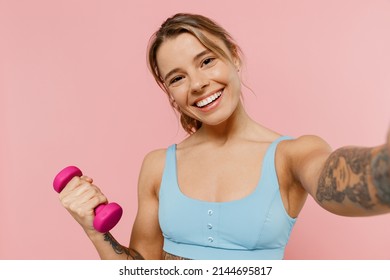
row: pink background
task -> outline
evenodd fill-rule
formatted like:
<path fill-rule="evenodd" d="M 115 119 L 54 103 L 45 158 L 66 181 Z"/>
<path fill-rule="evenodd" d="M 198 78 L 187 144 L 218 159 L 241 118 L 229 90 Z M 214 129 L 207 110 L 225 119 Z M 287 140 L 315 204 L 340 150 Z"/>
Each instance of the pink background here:
<path fill-rule="evenodd" d="M 112 232 L 122 244 L 127 244 L 136 211 L 136 185 L 141 162 L 147 152 L 180 141 L 184 135 L 164 95 L 153 81 L 145 62 L 145 49 L 150 36 L 166 18 L 177 12 L 200 13 L 215 19 L 231 32 L 243 49 L 246 57 L 245 82 L 255 93 L 245 90 L 244 94 L 247 110 L 257 121 L 281 133 L 297 137 L 303 134 L 315 134 L 325 138 L 334 149 L 346 145 L 372 146 L 383 144 L 390 122 L 390 0 L 367 0 L 225 1 L 185 1 L 181 0 L 103 1 L 0 0 L 0 221 L 0 259 L 94 259 L 99 257 L 79 226 L 62 207 L 51 186 L 53 177 L 59 169 L 70 164 L 76 164 L 93 177 L 109 198 L 123 205 L 125 213 L 120 223 Z M 298 220 L 286 252 L 286 259 L 390 259 L 390 215 L 369 218 L 344 218 L 327 213 L 309 199 Z"/>

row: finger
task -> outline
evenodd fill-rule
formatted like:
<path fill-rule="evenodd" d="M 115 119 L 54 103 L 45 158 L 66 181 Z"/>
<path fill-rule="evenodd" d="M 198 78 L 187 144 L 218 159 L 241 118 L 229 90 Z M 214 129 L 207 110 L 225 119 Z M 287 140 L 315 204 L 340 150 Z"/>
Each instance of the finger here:
<path fill-rule="evenodd" d="M 76 213 L 80 216 L 84 216 L 86 214 L 91 214 L 93 209 L 98 205 L 102 203 L 106 203 L 107 199 L 100 191 L 97 187 L 91 187 L 86 183 L 80 186 L 75 190 L 67 195 L 63 197 L 61 201 L 64 207 L 68 209 L 72 212 Z"/>
<path fill-rule="evenodd" d="M 72 193 L 76 196 L 80 196 L 84 195 L 84 193 L 93 191 L 97 191 L 98 189 L 96 188 L 90 183 L 86 181 L 82 181 L 80 185 L 78 187 L 74 189 Z"/>
<path fill-rule="evenodd" d="M 101 192 L 100 188 L 95 185 L 91 185 L 91 192 L 94 194 L 92 198 L 91 199 L 97 198 L 96 206 L 103 203 L 107 203 L 108 201 L 106 196 Z"/>
<path fill-rule="evenodd" d="M 97 196 L 104 197 L 104 196 L 98 187 L 97 187 L 93 185 L 89 185 L 89 183 L 85 183 L 75 190 L 74 195 L 75 197 L 79 199 L 80 203 L 84 203 L 92 199 Z"/>
<path fill-rule="evenodd" d="M 66 195 L 67 193 L 71 192 L 77 188 L 81 185 L 85 183 L 87 183 L 91 186 L 93 179 L 87 176 L 80 176 L 82 177 L 75 176 L 70 180 L 61 192 L 62 195 Z"/>
<path fill-rule="evenodd" d="M 93 179 L 87 176 L 84 175 L 79 178 L 82 180 L 84 180 L 90 183 L 93 183 Z"/>
<path fill-rule="evenodd" d="M 101 204 L 107 204 L 107 199 L 103 194 L 99 194 L 92 197 L 87 201 L 84 204 L 85 207 L 89 209 L 94 209 Z"/>
<path fill-rule="evenodd" d="M 98 205 L 103 204 L 107 202 L 107 198 L 102 194 L 101 193 L 97 194 L 93 191 L 86 193 L 84 196 L 80 197 L 76 200 L 71 201 L 67 207 L 71 212 L 76 213 L 80 218 L 85 217 L 94 214 L 94 210 Z"/>
<path fill-rule="evenodd" d="M 76 176 L 74 176 L 66 185 L 61 192 L 61 194 L 65 194 L 72 191 L 78 187 L 82 182 L 84 182 L 80 177 Z"/>
<path fill-rule="evenodd" d="M 92 185 L 88 182 L 80 179 L 81 178 L 73 178 L 71 182 L 67 185 L 61 193 L 60 192 L 59 198 L 63 205 L 70 205 L 68 204 L 73 202 L 71 201 L 77 200 L 86 192 L 91 189 Z"/>

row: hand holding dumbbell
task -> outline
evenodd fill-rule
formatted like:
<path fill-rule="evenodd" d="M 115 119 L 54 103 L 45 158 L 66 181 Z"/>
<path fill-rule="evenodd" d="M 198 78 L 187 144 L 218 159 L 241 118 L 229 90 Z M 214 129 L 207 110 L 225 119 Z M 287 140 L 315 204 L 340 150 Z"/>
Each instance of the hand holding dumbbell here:
<path fill-rule="evenodd" d="M 102 233 L 105 233 L 112 229 L 116 225 L 120 219 L 123 213 L 122 209 L 118 204 L 113 202 L 108 204 L 101 204 L 95 208 L 95 217 L 93 221 L 93 225 L 96 230 Z M 74 166 L 68 166 L 59 172 L 54 179 L 53 184 L 54 190 L 60 193 L 72 178 L 76 176 L 81 177 L 82 173 L 80 169 Z"/>

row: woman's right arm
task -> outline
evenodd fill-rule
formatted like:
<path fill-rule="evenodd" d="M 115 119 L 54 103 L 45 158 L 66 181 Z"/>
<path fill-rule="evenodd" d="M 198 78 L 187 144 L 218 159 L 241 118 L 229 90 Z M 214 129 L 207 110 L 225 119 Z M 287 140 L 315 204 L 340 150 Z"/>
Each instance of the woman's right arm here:
<path fill-rule="evenodd" d="M 60 199 L 62 204 L 82 227 L 98 252 L 101 259 L 111 259 L 122 260 L 131 259 L 135 260 L 142 259 L 161 259 L 162 255 L 163 237 L 159 226 L 158 217 L 158 188 L 161 181 L 165 158 L 165 150 L 158 150 L 148 154 L 144 160 L 139 177 L 138 190 L 138 210 L 132 233 L 130 246 L 126 247 L 117 242 L 113 236 L 109 233 L 102 233 L 98 232 L 93 228 L 94 210 L 99 204 L 108 202 L 98 187 L 93 184 L 92 179 L 86 176 L 78 177 L 73 178 L 63 190 L 60 194 Z"/>

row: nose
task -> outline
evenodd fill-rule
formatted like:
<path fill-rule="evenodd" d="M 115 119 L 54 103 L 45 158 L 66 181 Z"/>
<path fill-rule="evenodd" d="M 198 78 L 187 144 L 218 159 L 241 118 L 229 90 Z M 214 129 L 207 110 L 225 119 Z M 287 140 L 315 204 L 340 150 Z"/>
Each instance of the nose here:
<path fill-rule="evenodd" d="M 191 91 L 195 93 L 198 93 L 203 91 L 209 84 L 210 83 L 208 78 L 202 73 L 198 71 L 197 72 L 192 74 L 190 78 L 191 78 Z"/>

